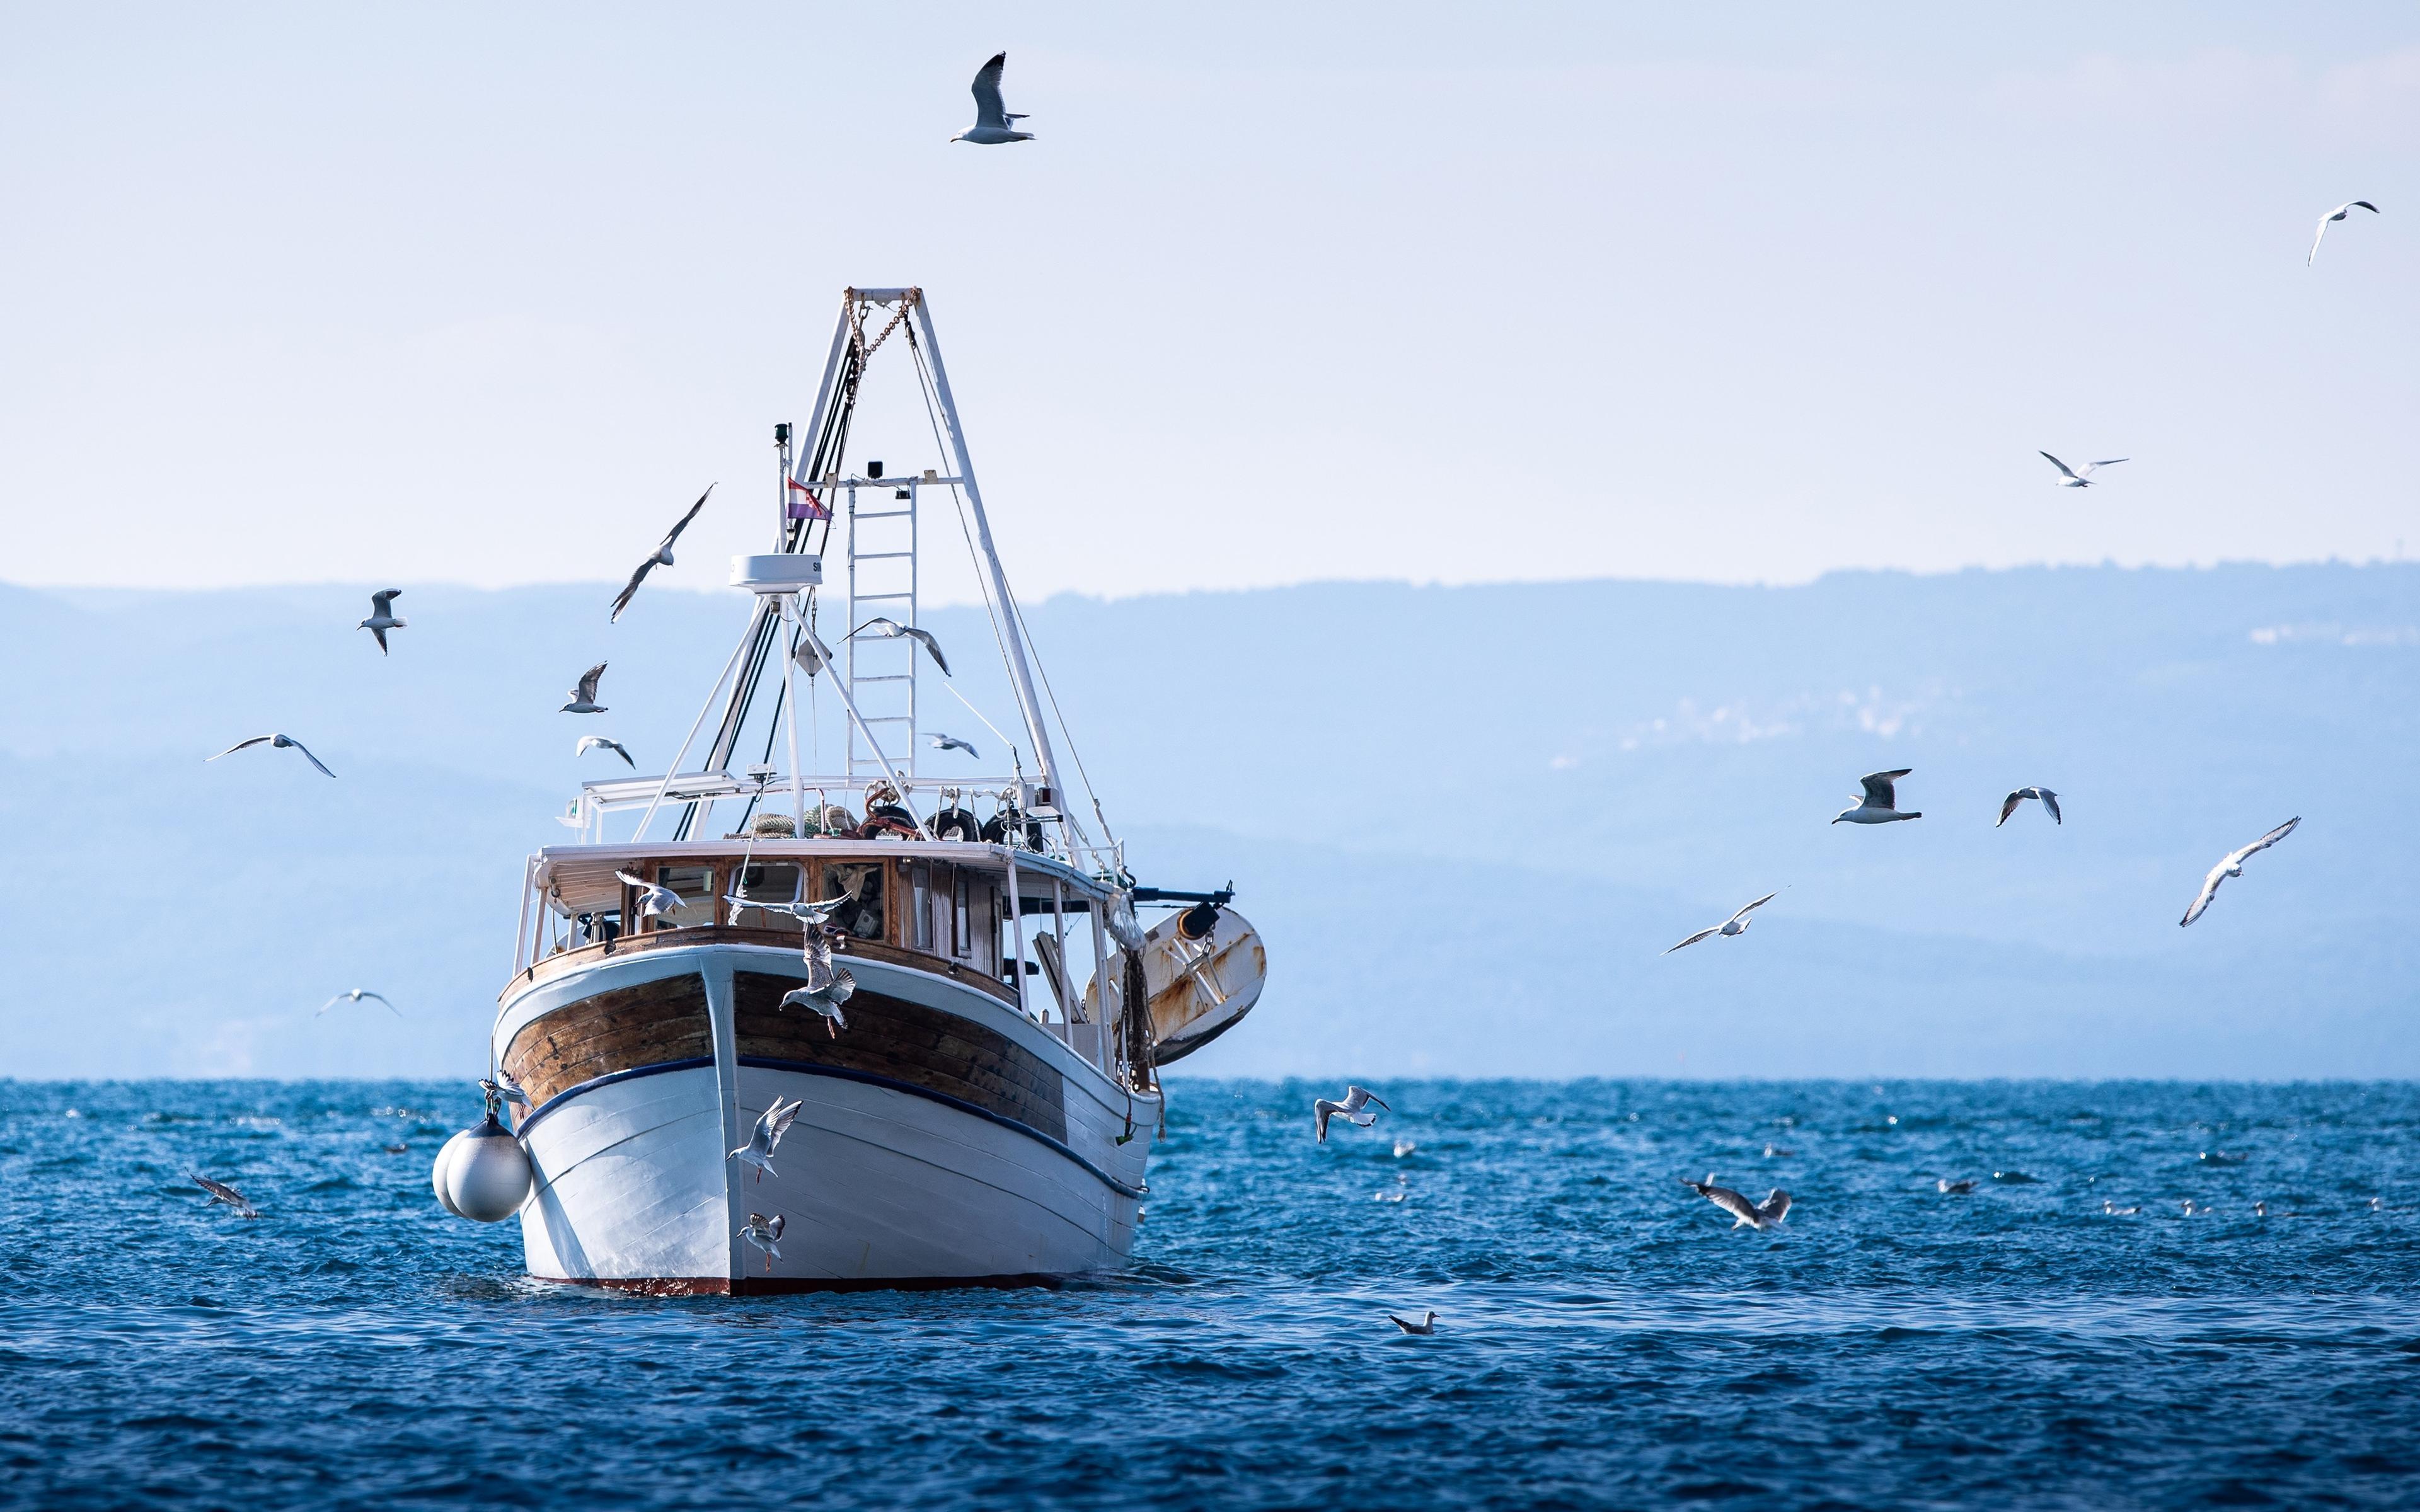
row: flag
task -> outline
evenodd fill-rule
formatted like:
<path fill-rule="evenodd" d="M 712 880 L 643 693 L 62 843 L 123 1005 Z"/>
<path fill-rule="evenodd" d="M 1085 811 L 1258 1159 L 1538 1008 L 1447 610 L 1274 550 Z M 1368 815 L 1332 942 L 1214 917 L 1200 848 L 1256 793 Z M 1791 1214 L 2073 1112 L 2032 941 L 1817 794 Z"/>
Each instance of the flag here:
<path fill-rule="evenodd" d="M 788 497 L 786 517 L 793 519 L 830 520 L 830 511 L 818 500 L 810 486 L 793 478 L 784 480 Z"/>

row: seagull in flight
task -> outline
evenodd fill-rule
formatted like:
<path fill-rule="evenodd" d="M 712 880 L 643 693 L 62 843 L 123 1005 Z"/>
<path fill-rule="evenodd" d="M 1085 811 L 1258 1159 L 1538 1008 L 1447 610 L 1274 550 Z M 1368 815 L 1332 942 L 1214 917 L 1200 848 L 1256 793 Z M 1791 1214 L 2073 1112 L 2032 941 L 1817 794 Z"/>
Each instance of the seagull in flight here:
<path fill-rule="evenodd" d="M 252 1219 L 259 1215 L 256 1209 L 234 1186 L 195 1173 L 190 1178 L 209 1195 L 212 1205 L 224 1203 L 233 1208 L 240 1218 Z"/>
<path fill-rule="evenodd" d="M 676 912 L 684 906 L 684 900 L 674 890 L 624 871 L 617 871 L 614 874 L 618 880 L 638 890 L 640 894 L 641 914 L 643 918 L 657 918 Z"/>
<path fill-rule="evenodd" d="M 1755 1204 L 1736 1191 L 1714 1184 L 1711 1172 L 1705 1182 L 1683 1180 L 1699 1195 L 1734 1217 L 1733 1228 L 1744 1226 L 1761 1230 L 1782 1222 L 1791 1205 L 1791 1196 L 1783 1189 L 1775 1188 L 1763 1204 Z"/>
<path fill-rule="evenodd" d="M 2026 785 L 2007 795 L 1995 827 L 2005 824 L 2024 800 L 2039 799 L 2056 825 L 2063 825 L 2063 819 L 2057 802 L 2058 795 L 2045 787 Z"/>
<path fill-rule="evenodd" d="M 359 624 L 356 628 L 370 629 L 383 655 L 388 652 L 387 631 L 406 627 L 409 622 L 392 615 L 392 601 L 401 594 L 402 590 L 383 590 L 372 594 L 373 615 Z"/>
<path fill-rule="evenodd" d="M 2357 200 L 2341 205 L 2319 220 L 2312 249 L 2306 258 L 2306 267 L 2311 266 L 2328 227 L 2332 223 L 2346 221 L 2351 208 L 2358 208 L 2366 209 L 2375 214 L 2380 212 L 2375 205 L 2366 200 Z"/>
<path fill-rule="evenodd" d="M 977 108 L 977 123 L 950 140 L 985 145 L 1000 145 L 1033 139 L 1032 133 L 1012 128 L 1010 123 L 1027 118 L 1024 115 L 1006 113 L 1001 88 L 1006 56 L 1004 50 L 986 62 L 974 78 L 971 88 Z"/>
<path fill-rule="evenodd" d="M 980 752 L 968 741 L 940 733 L 931 733 L 927 737 L 929 746 L 936 750 L 961 750 L 980 761 Z"/>
<path fill-rule="evenodd" d="M 769 1218 L 752 1211 L 737 1235 L 767 1256 L 765 1270 L 769 1274 L 771 1259 L 780 1257 L 778 1242 L 785 1227 L 785 1217 L 778 1213 Z"/>
<path fill-rule="evenodd" d="M 380 994 L 366 989 L 355 988 L 333 996 L 315 1012 L 315 1017 L 324 1014 L 329 1009 L 340 1002 L 357 1003 L 365 999 L 373 999 L 387 1007 L 392 1013 L 400 1018 L 399 1011 Z"/>
<path fill-rule="evenodd" d="M 1836 815 L 1832 823 L 1848 822 L 1864 825 L 1874 825 L 1923 817 L 1920 811 L 1900 811 L 1895 807 L 1895 781 L 1910 775 L 1913 769 L 1898 770 L 1869 774 L 1860 779 L 1863 795 L 1857 805 Z"/>
<path fill-rule="evenodd" d="M 2091 476 L 2100 468 L 2131 460 L 2125 457 L 2094 461 L 2084 464 L 2080 469 L 2072 469 L 2053 455 L 2043 451 L 2039 454 L 2051 461 L 2063 476 L 2061 486 L 2082 488 L 2093 486 Z"/>
<path fill-rule="evenodd" d="M 675 560 L 673 548 L 681 534 L 701 511 L 714 486 L 710 484 L 708 488 L 672 529 L 653 553 L 639 564 L 613 604 L 609 622 L 617 622 L 620 614 L 625 610 L 647 576 L 656 566 L 673 566 Z"/>
<path fill-rule="evenodd" d="M 1351 1084 L 1342 1103 L 1322 1098 L 1314 1100 L 1313 1106 L 1317 1140 L 1324 1142 L 1331 1117 L 1341 1115 L 1350 1123 L 1365 1129 L 1373 1125 L 1376 1115 L 1367 1110 L 1370 1104 L 1391 1111 L 1390 1106 L 1363 1088 Z"/>
<path fill-rule="evenodd" d="M 764 1174 L 776 1174 L 768 1162 L 802 1107 L 802 1099 L 784 1104 L 777 1095 L 773 1103 L 756 1122 L 750 1142 L 741 1148 L 729 1152 L 730 1156 L 757 1168 L 759 1181 Z"/>
<path fill-rule="evenodd" d="M 1698 931 L 1664 952 L 1668 954 L 1713 936 L 1734 936 L 1744 933 L 1751 922 L 1746 916 L 1753 910 L 1772 901 L 1778 893 L 1770 893 L 1742 908 L 1722 924 Z"/>
<path fill-rule="evenodd" d="M 570 695 L 569 701 L 558 711 L 578 714 L 594 714 L 607 712 L 607 707 L 596 702 L 599 682 L 609 664 L 600 662 L 582 674 Z"/>
<path fill-rule="evenodd" d="M 1390 1313 L 1388 1319 L 1406 1335 L 1434 1335 L 1435 1323 L 1439 1316 L 1435 1310 L 1426 1310 L 1420 1321 L 1417 1322 Z"/>
<path fill-rule="evenodd" d="M 581 736 L 575 748 L 575 758 L 584 755 L 591 749 L 599 748 L 608 749 L 620 756 L 631 769 L 635 770 L 636 764 L 631 755 L 622 744 L 612 738 L 593 734 Z"/>
<path fill-rule="evenodd" d="M 2180 926 L 2189 926 L 2206 912 L 2222 882 L 2228 878 L 2242 876 L 2243 862 L 2252 856 L 2276 843 L 2293 831 L 2301 821 L 2297 815 L 2253 842 L 2230 853 L 2208 872 L 2199 893 L 2181 919 Z"/>
<path fill-rule="evenodd" d="M 921 642 L 945 675 L 951 675 L 947 661 L 935 637 L 929 632 L 919 627 L 902 625 L 887 617 L 878 616 L 868 621 L 850 633 L 853 638 L 870 633 L 887 639 L 908 638 Z"/>
<path fill-rule="evenodd" d="M 206 760 L 214 761 L 246 748 L 266 744 L 274 748 L 291 748 L 302 752 L 307 761 L 324 776 L 334 779 L 334 775 L 299 741 L 282 733 L 272 733 L 246 739 Z"/>

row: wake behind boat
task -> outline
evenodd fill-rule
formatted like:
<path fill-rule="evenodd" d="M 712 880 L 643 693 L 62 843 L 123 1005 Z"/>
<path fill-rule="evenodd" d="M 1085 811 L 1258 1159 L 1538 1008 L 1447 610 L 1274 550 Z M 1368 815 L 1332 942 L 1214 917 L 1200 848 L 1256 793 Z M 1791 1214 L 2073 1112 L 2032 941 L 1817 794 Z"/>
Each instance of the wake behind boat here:
<path fill-rule="evenodd" d="M 1228 904 L 1233 893 L 1137 888 L 1095 795 L 1088 804 L 1097 838 L 1069 806 L 1022 621 L 999 560 L 922 290 L 846 290 L 803 450 L 778 426 L 777 550 L 734 560 L 731 583 L 754 597 L 744 631 L 666 773 L 587 783 L 565 818 L 580 838 L 529 857 L 513 967 L 490 1038 L 498 1084 L 525 1095 L 508 1134 L 495 1120 L 449 1143 L 433 1176 L 441 1202 L 474 1219 L 519 1215 L 531 1275 L 671 1293 L 1022 1282 L 1120 1266 L 1131 1252 L 1164 1097 L 1156 1069 L 1232 1026 L 1257 1000 L 1266 964 L 1257 934 Z M 993 776 L 939 778 L 920 772 L 919 679 L 948 674 L 948 652 L 919 623 L 920 510 L 952 504 L 973 555 L 1024 739 Z M 894 364 L 913 369 L 941 455 L 931 468 L 842 465 L 869 359 L 896 335 Z M 845 748 L 832 770 L 807 771 L 799 760 L 802 706 L 816 733 L 829 714 Z M 1137 903 L 1184 905 L 1146 933 L 1133 916 Z M 839 551 L 839 594 L 825 588 L 825 555 Z M 697 765 L 683 767 L 713 717 Z"/>

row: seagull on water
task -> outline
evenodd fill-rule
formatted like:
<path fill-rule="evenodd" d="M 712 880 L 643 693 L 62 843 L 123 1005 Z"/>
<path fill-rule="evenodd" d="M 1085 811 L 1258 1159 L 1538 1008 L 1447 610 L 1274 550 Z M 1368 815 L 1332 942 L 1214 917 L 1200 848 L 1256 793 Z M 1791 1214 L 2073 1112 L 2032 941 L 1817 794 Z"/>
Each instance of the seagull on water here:
<path fill-rule="evenodd" d="M 1891 771 L 1869 774 L 1860 779 L 1863 795 L 1857 805 L 1838 814 L 1831 823 L 1848 822 L 1863 825 L 1874 825 L 1923 817 L 1920 811 L 1900 811 L 1895 807 L 1895 781 L 1910 775 L 1913 769 L 1898 769 Z"/>
<path fill-rule="evenodd" d="M 291 748 L 299 751 L 323 775 L 332 779 L 335 776 L 299 741 L 281 733 L 247 738 L 205 761 L 214 761 L 246 748 L 266 744 L 274 748 Z"/>
<path fill-rule="evenodd" d="M 1773 892 L 1745 906 L 1722 924 L 1701 930 L 1688 936 L 1663 953 L 1668 954 L 1713 936 L 1734 936 L 1745 933 L 1751 921 L 1745 917 L 1753 910 L 1772 901 L 1778 894 Z"/>
<path fill-rule="evenodd" d="M 1001 88 L 1006 55 L 1004 50 L 986 62 L 974 78 L 971 90 L 977 108 L 977 123 L 950 140 L 985 145 L 1000 145 L 1034 139 L 1030 132 L 1013 129 L 1009 123 L 1026 118 L 1022 114 L 1006 113 Z"/>
<path fill-rule="evenodd" d="M 240 1218 L 252 1219 L 258 1216 L 257 1211 L 234 1186 L 195 1173 L 190 1178 L 209 1195 L 212 1205 L 224 1203 L 233 1208 Z"/>
<path fill-rule="evenodd" d="M 2044 450 L 2039 453 L 2051 461 L 2064 477 L 2060 486 L 2078 488 L 2092 486 L 2092 475 L 2099 468 L 2121 463 L 2131 459 L 2127 457 L 2104 459 L 2086 463 L 2078 469 L 2071 469 L 2060 459 Z"/>
<path fill-rule="evenodd" d="M 1683 1180 L 1699 1195 L 1734 1217 L 1734 1227 L 1745 1226 L 1761 1230 L 1783 1221 L 1791 1205 L 1790 1194 L 1776 1187 L 1762 1205 L 1753 1203 L 1739 1192 L 1714 1184 L 1712 1172 L 1705 1181 Z"/>
<path fill-rule="evenodd" d="M 2381 213 L 2375 205 L 2366 200 L 2357 200 L 2343 204 L 2319 219 L 2310 253 L 2306 257 L 2306 267 L 2311 266 L 2330 224 L 2347 220 L 2350 209 L 2356 208 L 2367 209 L 2374 214 Z"/>
<path fill-rule="evenodd" d="M 2180 927 L 2190 925 L 2206 912 L 2222 882 L 2227 878 L 2242 876 L 2243 862 L 2252 856 L 2276 843 L 2291 832 L 2300 824 L 2300 817 L 2296 816 L 2269 832 L 2258 840 L 2229 854 L 2209 872 L 2198 895 L 2180 920 Z"/>
<path fill-rule="evenodd" d="M 980 761 L 980 752 L 968 741 L 940 733 L 932 733 L 927 737 L 930 747 L 938 750 L 961 750 Z"/>
<path fill-rule="evenodd" d="M 1973 1192 L 1977 1184 L 1976 1180 L 1966 1179 L 1953 1181 L 1946 1179 L 1937 1179 L 1936 1185 L 1938 1192 L 1943 1195 L 1966 1195 Z"/>
<path fill-rule="evenodd" d="M 2057 800 L 2059 795 L 2045 787 L 2028 786 L 2012 791 L 2006 797 L 1995 827 L 2004 825 L 2023 802 L 2031 799 L 2040 800 L 2045 810 L 2057 825 L 2064 825 Z"/>
<path fill-rule="evenodd" d="M 636 764 L 631 755 L 622 744 L 613 738 L 591 734 L 581 736 L 575 747 L 575 758 L 582 756 L 592 749 L 600 748 L 608 749 L 620 756 L 631 769 L 635 770 Z"/>
<path fill-rule="evenodd" d="M 2112 1201 L 2104 1198 L 2103 1210 L 2104 1215 L 2117 1216 L 2126 1216 L 2138 1215 L 2140 1211 L 2139 1206 L 2117 1208 Z"/>
<path fill-rule="evenodd" d="M 613 601 L 608 622 L 615 622 L 630 602 L 647 576 L 656 566 L 673 566 L 675 560 L 673 548 L 679 537 L 702 509 L 714 486 L 710 484 L 708 488 L 672 529 L 653 553 L 637 566 L 626 586 Z"/>
<path fill-rule="evenodd" d="M 387 631 L 406 627 L 409 622 L 392 615 L 392 601 L 401 594 L 402 590 L 383 590 L 372 594 L 373 615 L 359 624 L 356 627 L 371 630 L 383 655 L 388 653 Z"/>
<path fill-rule="evenodd" d="M 623 871 L 616 871 L 615 878 L 640 892 L 640 910 L 643 918 L 658 918 L 676 912 L 685 905 L 685 901 L 674 890 Z"/>
<path fill-rule="evenodd" d="M 937 640 L 930 632 L 915 626 L 902 625 L 887 616 L 876 616 L 851 632 L 851 638 L 870 634 L 888 639 L 908 638 L 922 643 L 945 676 L 951 675 L 949 666 Z"/>
<path fill-rule="evenodd" d="M 1406 1335 L 1434 1335 L 1435 1323 L 1439 1316 L 1435 1310 L 1426 1310 L 1420 1320 L 1417 1322 L 1390 1313 L 1388 1318 Z"/>
<path fill-rule="evenodd" d="M 756 1122 L 749 1144 L 729 1152 L 730 1156 L 757 1168 L 759 1181 L 764 1174 L 777 1174 L 769 1164 L 771 1156 L 798 1116 L 802 1104 L 802 1099 L 784 1104 L 777 1095 L 773 1103 Z"/>
<path fill-rule="evenodd" d="M 777 1213 L 769 1218 L 752 1211 L 745 1226 L 738 1232 L 738 1236 L 766 1255 L 765 1271 L 769 1273 L 771 1259 L 780 1257 L 778 1242 L 785 1227 L 785 1216 Z"/>
<path fill-rule="evenodd" d="M 314 1017 L 322 1015 L 332 1007 L 340 1002 L 357 1003 L 366 998 L 378 1001 L 399 1018 L 400 1013 L 390 1001 L 375 991 L 354 988 L 333 996 L 315 1012 Z"/>
<path fill-rule="evenodd" d="M 594 714 L 607 712 L 607 707 L 596 702 L 599 683 L 608 664 L 601 661 L 582 674 L 570 695 L 569 701 L 558 711 L 578 714 Z"/>
<path fill-rule="evenodd" d="M 1375 1113 L 1368 1111 L 1370 1103 L 1391 1112 L 1390 1106 L 1366 1089 L 1357 1085 L 1349 1085 L 1344 1100 L 1341 1103 L 1323 1098 L 1314 1100 L 1313 1106 L 1317 1140 L 1324 1142 L 1331 1117 L 1341 1115 L 1350 1123 L 1365 1129 L 1374 1125 Z"/>

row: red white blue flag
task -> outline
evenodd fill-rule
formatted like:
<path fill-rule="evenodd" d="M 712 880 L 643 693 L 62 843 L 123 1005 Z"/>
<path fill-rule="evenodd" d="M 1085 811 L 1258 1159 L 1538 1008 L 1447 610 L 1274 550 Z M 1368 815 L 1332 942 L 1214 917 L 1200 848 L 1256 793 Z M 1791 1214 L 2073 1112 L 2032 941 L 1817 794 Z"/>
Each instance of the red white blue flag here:
<path fill-rule="evenodd" d="M 830 511 L 821 502 L 809 486 L 795 479 L 785 479 L 788 499 L 786 517 L 793 519 L 830 520 Z"/>

